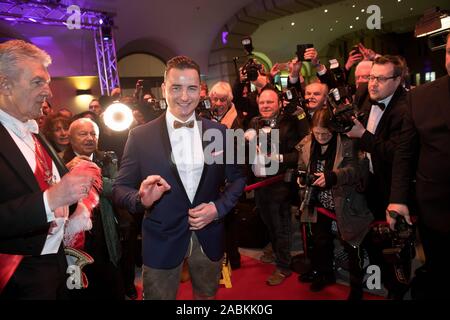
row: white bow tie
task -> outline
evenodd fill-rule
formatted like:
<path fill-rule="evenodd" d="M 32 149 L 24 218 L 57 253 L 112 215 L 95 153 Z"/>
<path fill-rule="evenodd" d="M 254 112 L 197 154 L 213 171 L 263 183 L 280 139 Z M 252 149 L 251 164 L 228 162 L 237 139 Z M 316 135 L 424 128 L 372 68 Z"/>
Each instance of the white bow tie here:
<path fill-rule="evenodd" d="M 39 128 L 37 122 L 34 120 L 28 120 L 27 122 L 13 123 L 14 128 L 15 129 L 11 128 L 19 137 L 23 139 L 26 138 L 29 133 L 35 134 L 39 133 Z"/>

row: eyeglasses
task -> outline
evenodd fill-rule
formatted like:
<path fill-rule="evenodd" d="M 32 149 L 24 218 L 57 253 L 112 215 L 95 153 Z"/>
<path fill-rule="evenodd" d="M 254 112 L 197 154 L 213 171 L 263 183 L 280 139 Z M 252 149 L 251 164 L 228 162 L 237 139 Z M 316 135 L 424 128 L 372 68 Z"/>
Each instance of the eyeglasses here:
<path fill-rule="evenodd" d="M 381 76 L 375 77 L 377 76 L 370 75 L 368 78 L 368 80 L 373 82 L 374 81 L 376 80 L 378 83 L 383 83 L 387 82 L 387 80 L 396 78 L 399 76 L 395 76 L 387 77 Z"/>

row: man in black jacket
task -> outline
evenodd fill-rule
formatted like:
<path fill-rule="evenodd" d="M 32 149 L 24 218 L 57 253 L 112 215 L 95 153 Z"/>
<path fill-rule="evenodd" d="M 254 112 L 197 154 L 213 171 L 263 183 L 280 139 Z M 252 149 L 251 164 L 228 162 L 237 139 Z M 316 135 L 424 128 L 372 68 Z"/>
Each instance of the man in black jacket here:
<path fill-rule="evenodd" d="M 362 123 L 355 119 L 353 128 L 346 134 L 351 138 L 357 138 L 360 149 L 365 152 L 370 161 L 370 175 L 368 188 L 366 193 L 368 204 L 376 220 L 384 220 L 385 214 L 385 209 L 388 205 L 394 153 L 398 145 L 401 128 L 406 108 L 406 93 L 402 86 L 405 69 L 403 61 L 400 57 L 387 55 L 376 58 L 372 67 L 368 84 L 368 94 L 365 98 L 360 100 L 360 110 L 365 114 Z M 402 298 L 405 288 L 399 285 L 388 271 L 389 267 L 385 263 L 380 246 L 373 242 L 374 233 L 369 233 L 366 244 L 371 264 L 379 265 L 383 271 L 385 285 L 393 298 Z"/>
<path fill-rule="evenodd" d="M 410 184 L 412 180 L 416 178 L 416 196 L 419 221 L 418 227 L 426 259 L 424 271 L 426 276 L 422 290 L 423 297 L 431 299 L 450 299 L 449 289 L 450 281 L 448 276 L 450 237 L 450 110 L 450 34 L 447 38 L 446 51 L 446 67 L 448 75 L 412 90 L 407 110 L 404 116 L 403 126 L 397 151 L 394 160 L 391 196 L 388 210 L 395 211 L 405 217 L 406 221 L 410 222 L 409 212 L 407 200 L 411 191 Z M 395 219 L 387 213 L 386 218 L 391 225 L 395 224 Z"/>
<path fill-rule="evenodd" d="M 270 169 L 257 162 L 253 167 L 253 171 L 256 177 L 256 181 L 263 181 L 269 177 L 284 173 L 288 167 L 295 168 L 299 156 L 294 146 L 309 132 L 299 132 L 298 119 L 291 115 L 280 113 L 281 103 L 278 96 L 278 92 L 273 88 L 267 87 L 261 91 L 258 98 L 259 116 L 252 119 L 249 126 L 254 130 L 253 136 L 247 133 L 250 146 L 256 146 L 252 141 L 260 131 L 269 132 L 272 140 L 274 136 L 274 129 L 279 131 L 279 142 L 278 146 L 271 145 L 271 149 L 261 146 L 255 156 L 266 159 L 270 158 Z M 290 184 L 282 180 L 272 184 L 256 189 L 255 194 L 256 205 L 259 210 L 262 219 L 267 227 L 275 256 L 276 269 L 267 280 L 268 285 L 280 285 L 286 277 L 291 275 L 290 265 L 291 257 L 290 253 L 291 243 L 291 218 L 289 198 L 290 194 Z M 276 145 L 275 141 L 269 140 Z"/>

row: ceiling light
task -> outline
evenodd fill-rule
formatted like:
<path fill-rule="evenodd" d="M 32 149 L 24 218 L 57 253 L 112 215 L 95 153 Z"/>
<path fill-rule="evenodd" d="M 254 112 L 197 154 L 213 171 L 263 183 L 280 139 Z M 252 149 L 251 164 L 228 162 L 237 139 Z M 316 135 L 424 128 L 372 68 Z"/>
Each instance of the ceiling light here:
<path fill-rule="evenodd" d="M 361 9 L 361 12 L 365 12 L 365 9 Z"/>
<path fill-rule="evenodd" d="M 353 25 L 350 25 L 350 29 L 354 28 L 353 27 Z"/>
<path fill-rule="evenodd" d="M 337 23 L 338 23 L 338 20 L 334 21 Z"/>
<path fill-rule="evenodd" d="M 325 8 L 324 13 L 327 13 L 328 11 L 328 9 L 326 9 Z"/>
<path fill-rule="evenodd" d="M 311 28 L 310 31 L 314 31 L 314 28 Z"/>
<path fill-rule="evenodd" d="M 333 28 L 330 28 L 330 31 L 333 31 Z"/>
<path fill-rule="evenodd" d="M 353 3 L 352 8 L 355 8 L 356 5 L 354 4 Z"/>
<path fill-rule="evenodd" d="M 359 20 L 359 17 L 358 16 L 354 19 Z"/>
<path fill-rule="evenodd" d="M 294 26 L 295 24 L 295 22 L 291 22 L 291 26 Z"/>

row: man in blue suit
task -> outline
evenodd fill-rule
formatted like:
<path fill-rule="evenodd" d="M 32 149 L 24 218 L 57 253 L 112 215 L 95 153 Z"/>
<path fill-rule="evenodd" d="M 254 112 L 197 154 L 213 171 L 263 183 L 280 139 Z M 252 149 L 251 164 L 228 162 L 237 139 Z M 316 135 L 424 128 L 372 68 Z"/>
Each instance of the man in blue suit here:
<path fill-rule="evenodd" d="M 116 203 L 134 213 L 145 210 L 142 227 L 143 243 L 143 271 L 144 299 L 176 299 L 183 260 L 187 256 L 195 299 L 214 299 L 217 291 L 221 272 L 224 249 L 224 233 L 223 218 L 235 205 L 245 186 L 245 177 L 237 164 L 226 164 L 226 128 L 222 125 L 196 116 L 195 111 L 200 99 L 200 67 L 188 57 L 180 56 L 171 59 L 167 64 L 162 91 L 168 105 L 168 111 L 158 118 L 131 131 L 125 149 L 120 170 L 113 189 L 113 195 Z M 215 137 L 213 150 L 208 143 L 210 134 Z"/>

